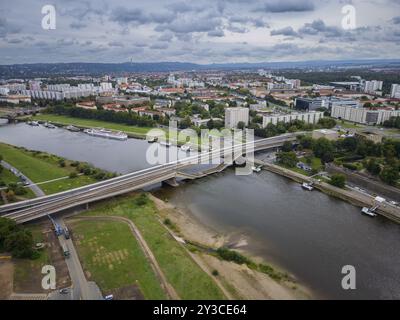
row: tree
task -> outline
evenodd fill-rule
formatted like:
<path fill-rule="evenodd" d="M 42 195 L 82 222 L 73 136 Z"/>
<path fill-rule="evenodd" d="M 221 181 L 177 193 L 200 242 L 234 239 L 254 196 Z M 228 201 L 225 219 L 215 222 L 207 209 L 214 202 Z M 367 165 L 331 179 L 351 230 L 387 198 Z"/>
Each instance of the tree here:
<path fill-rule="evenodd" d="M 281 152 L 277 153 L 277 157 L 276 155 L 277 161 L 278 163 L 284 166 L 291 167 L 295 167 L 298 161 L 295 152 L 291 151 L 289 152 Z"/>
<path fill-rule="evenodd" d="M 288 141 L 285 141 L 282 147 L 282 151 L 284 152 L 288 152 L 292 151 L 292 143 Z"/>
<path fill-rule="evenodd" d="M 373 175 L 378 175 L 380 173 L 381 169 L 381 168 L 379 164 L 376 160 L 372 158 L 366 161 L 365 161 L 364 165 L 368 172 L 369 172 Z"/>
<path fill-rule="evenodd" d="M 332 185 L 340 188 L 344 188 L 345 186 L 346 181 L 346 177 L 342 174 L 334 174 L 331 176 L 331 180 L 328 182 Z"/>
<path fill-rule="evenodd" d="M 334 119 L 330 118 L 322 118 L 318 120 L 318 125 L 323 128 L 327 128 L 330 129 L 336 126 L 336 121 Z"/>
<path fill-rule="evenodd" d="M 16 224 L 16 222 L 9 219 L 0 217 L 0 252 L 11 252 L 12 256 L 18 258 L 34 258 L 33 243 L 33 238 L 31 232 L 25 229 L 21 226 Z"/>
<path fill-rule="evenodd" d="M 332 142 L 325 138 L 318 138 L 313 144 L 312 149 L 314 153 L 315 156 L 322 159 L 327 158 L 331 159 L 334 151 L 334 147 Z"/>
<path fill-rule="evenodd" d="M 396 168 L 392 166 L 385 166 L 381 171 L 379 177 L 380 177 L 382 181 L 391 185 L 396 185 L 397 181 L 400 177 L 399 170 Z"/>
<path fill-rule="evenodd" d="M 245 127 L 245 123 L 243 121 L 239 121 L 237 125 L 237 128 L 241 130 L 243 130 Z"/>
<path fill-rule="evenodd" d="M 308 136 L 301 136 L 299 139 L 300 146 L 301 144 L 304 149 L 311 149 L 312 147 L 313 141 L 312 137 Z"/>

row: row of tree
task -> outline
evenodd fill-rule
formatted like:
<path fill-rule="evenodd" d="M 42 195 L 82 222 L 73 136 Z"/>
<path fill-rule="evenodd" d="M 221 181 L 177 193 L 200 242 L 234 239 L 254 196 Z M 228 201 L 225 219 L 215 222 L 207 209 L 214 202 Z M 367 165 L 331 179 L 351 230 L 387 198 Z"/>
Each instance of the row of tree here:
<path fill-rule="evenodd" d="M 299 120 L 295 120 L 288 123 L 278 122 L 275 126 L 275 124 L 270 123 L 264 128 L 260 128 L 258 123 L 254 123 L 254 120 L 249 126 L 249 128 L 254 129 L 255 135 L 261 137 L 266 138 L 271 137 L 288 132 L 305 131 L 310 131 L 315 129 L 326 128 L 333 128 L 336 124 L 336 120 L 329 118 L 321 118 L 317 124 L 312 124 Z M 261 120 L 256 118 L 255 121 L 259 122 Z"/>
<path fill-rule="evenodd" d="M 76 107 L 72 106 L 67 106 L 60 104 L 58 105 L 52 106 L 47 109 L 46 112 L 60 115 L 64 115 L 78 118 L 91 119 L 106 121 L 125 124 L 146 127 L 153 127 L 156 125 L 156 121 L 152 119 L 148 116 L 140 116 L 136 113 L 132 112 L 117 112 L 106 110 L 90 110 Z"/>

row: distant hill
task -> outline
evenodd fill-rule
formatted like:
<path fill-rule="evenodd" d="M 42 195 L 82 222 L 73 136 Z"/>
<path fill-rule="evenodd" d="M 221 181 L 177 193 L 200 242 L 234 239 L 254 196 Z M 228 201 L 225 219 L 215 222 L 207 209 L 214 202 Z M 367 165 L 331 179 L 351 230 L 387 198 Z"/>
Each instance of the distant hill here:
<path fill-rule="evenodd" d="M 119 74 L 137 72 L 163 72 L 201 70 L 230 70 L 257 69 L 261 68 L 270 69 L 314 68 L 339 67 L 345 67 L 349 68 L 354 67 L 400 67 L 400 59 L 393 59 L 389 60 L 353 60 L 331 61 L 313 61 L 291 62 L 241 63 L 211 64 L 204 65 L 191 63 L 171 62 L 139 63 L 54 63 L 21 64 L 7 65 L 0 65 L 0 78 L 21 78 L 42 77 L 60 75 L 89 75 L 112 74 Z"/>

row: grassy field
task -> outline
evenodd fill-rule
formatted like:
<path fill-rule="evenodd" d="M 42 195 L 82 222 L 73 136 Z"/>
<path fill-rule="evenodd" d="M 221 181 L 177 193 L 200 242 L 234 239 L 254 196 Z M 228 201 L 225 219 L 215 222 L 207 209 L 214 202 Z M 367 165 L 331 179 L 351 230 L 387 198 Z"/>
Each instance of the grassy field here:
<path fill-rule="evenodd" d="M 28 289 L 29 291 L 29 286 L 33 284 L 36 287 L 40 287 L 40 283 L 39 279 L 41 278 L 41 270 L 44 265 L 51 264 L 49 256 L 49 252 L 47 248 L 39 251 L 40 255 L 37 259 L 32 260 L 28 259 L 15 259 L 14 262 L 15 269 L 14 270 L 14 288 L 17 292 L 21 290 L 23 291 Z M 45 242 L 44 236 L 42 232 L 42 225 L 31 225 L 26 228 L 32 232 L 34 243 L 41 243 Z M 31 278 L 35 278 L 34 283 L 32 283 L 33 279 Z"/>
<path fill-rule="evenodd" d="M 0 173 L 0 181 L 6 184 L 15 183 L 19 182 L 19 179 L 10 171 L 4 168 L 3 169 Z"/>
<path fill-rule="evenodd" d="M 68 160 L 66 167 L 61 167 L 58 165 L 59 157 L 45 153 L 39 153 L 32 151 L 25 150 L 11 146 L 6 144 L 0 143 L 0 154 L 3 156 L 4 160 L 12 165 L 36 183 L 42 182 L 68 176 L 72 172 L 76 169 L 68 165 Z M 80 176 L 73 179 L 68 178 L 40 185 L 40 188 L 47 194 L 56 193 L 96 182 L 91 176 Z"/>
<path fill-rule="evenodd" d="M 34 120 L 39 121 L 47 121 L 64 125 L 73 125 L 85 127 L 100 127 L 118 131 L 123 131 L 129 134 L 141 136 L 145 136 L 148 131 L 153 128 L 147 127 L 141 127 L 115 123 L 97 120 L 76 118 L 67 116 L 50 114 L 42 114 L 34 116 Z"/>
<path fill-rule="evenodd" d="M 136 202 L 136 198 L 132 197 L 123 197 L 98 205 L 93 209 L 84 214 L 89 215 L 99 215 L 122 216 L 131 219 L 140 230 L 143 236 L 151 249 L 170 284 L 174 287 L 181 299 L 225 299 L 223 294 L 212 279 L 193 261 L 187 252 L 168 232 L 160 222 L 157 217 L 157 210 L 151 200 L 147 199 L 145 204 L 141 205 Z"/>
<path fill-rule="evenodd" d="M 165 295 L 155 274 L 145 256 L 141 248 L 132 234 L 128 225 L 122 222 L 106 221 L 73 221 L 72 228 L 80 257 L 82 260 L 84 269 L 89 271 L 92 279 L 99 285 L 103 292 L 129 285 L 137 284 L 146 299 L 166 299 Z"/>

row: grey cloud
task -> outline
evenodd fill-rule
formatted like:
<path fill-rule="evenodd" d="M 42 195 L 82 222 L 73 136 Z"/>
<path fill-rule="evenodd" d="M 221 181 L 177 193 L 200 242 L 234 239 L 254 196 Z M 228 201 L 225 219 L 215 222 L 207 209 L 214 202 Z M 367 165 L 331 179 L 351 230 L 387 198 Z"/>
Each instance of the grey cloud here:
<path fill-rule="evenodd" d="M 281 29 L 273 30 L 270 33 L 271 36 L 281 35 L 286 36 L 299 37 L 299 34 L 291 27 L 289 26 Z"/>
<path fill-rule="evenodd" d="M 393 17 L 391 20 L 393 24 L 400 24 L 400 16 L 395 16 L 397 17 Z"/>
<path fill-rule="evenodd" d="M 137 8 L 133 9 L 129 9 L 121 7 L 118 7 L 112 11 L 110 18 L 113 21 L 119 22 L 121 24 L 137 23 L 141 24 L 158 23 L 168 23 L 173 21 L 175 17 L 175 14 L 169 11 L 163 11 L 161 12 L 158 10 L 151 13 L 144 12 L 142 9 Z"/>
<path fill-rule="evenodd" d="M 70 26 L 72 29 L 76 29 L 79 30 L 84 28 L 87 27 L 87 24 L 80 22 L 72 22 L 70 25 Z"/>
<path fill-rule="evenodd" d="M 311 23 L 307 23 L 297 31 L 299 34 L 312 35 L 316 35 L 322 33 L 326 36 L 329 37 L 338 37 L 342 35 L 343 35 L 344 31 L 341 29 L 337 27 L 327 26 L 323 21 L 319 19 L 320 20 L 315 20 Z"/>
<path fill-rule="evenodd" d="M 315 8 L 314 3 L 310 0 L 271 0 L 267 2 L 266 2 L 263 7 L 265 11 L 275 13 L 296 12 L 300 12 L 313 11 Z"/>
<path fill-rule="evenodd" d="M 122 42 L 116 41 L 111 41 L 113 42 L 109 42 L 108 45 L 111 47 L 124 47 L 124 44 Z"/>
<path fill-rule="evenodd" d="M 217 30 L 209 31 L 207 34 L 208 36 L 213 37 L 223 37 L 225 34 L 223 30 L 219 29 Z"/>

